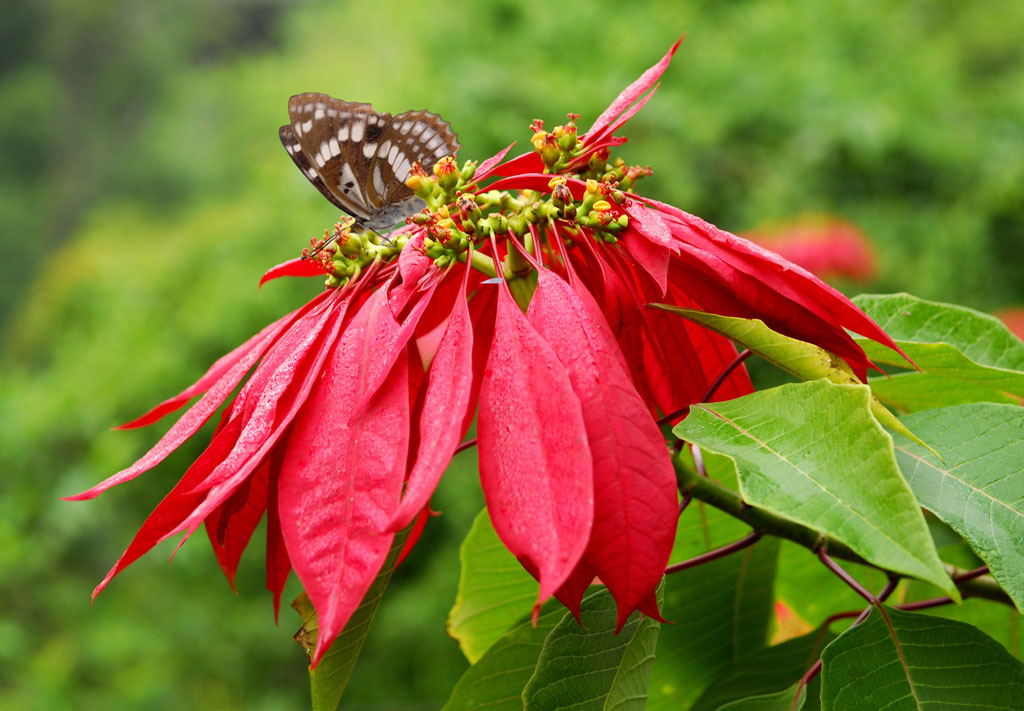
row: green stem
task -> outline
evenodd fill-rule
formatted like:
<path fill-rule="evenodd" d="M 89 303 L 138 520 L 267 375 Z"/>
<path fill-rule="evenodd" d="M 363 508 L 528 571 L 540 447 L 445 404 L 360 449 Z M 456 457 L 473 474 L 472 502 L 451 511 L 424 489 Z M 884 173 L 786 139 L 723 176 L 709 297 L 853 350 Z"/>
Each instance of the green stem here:
<path fill-rule="evenodd" d="M 508 248 L 505 260 L 505 266 L 508 272 L 512 274 L 513 278 L 529 269 L 530 265 L 512 242 L 512 240 L 508 240 Z"/>
<path fill-rule="evenodd" d="M 525 313 L 536 288 L 533 269 L 510 237 L 509 239 L 507 253 L 504 263 L 504 270 L 511 276 L 506 277 L 510 291 L 520 309 Z"/>
<path fill-rule="evenodd" d="M 497 268 L 493 259 L 486 255 L 478 251 L 473 251 L 472 256 L 472 260 L 470 266 L 474 269 L 492 278 L 498 276 Z M 457 257 L 458 261 L 465 263 L 466 261 L 468 252 L 462 252 Z"/>
<path fill-rule="evenodd" d="M 522 276 L 515 277 L 508 281 L 509 288 L 512 295 L 520 309 L 525 313 L 534 293 L 536 289 L 536 284 L 533 279 L 532 272 Z"/>

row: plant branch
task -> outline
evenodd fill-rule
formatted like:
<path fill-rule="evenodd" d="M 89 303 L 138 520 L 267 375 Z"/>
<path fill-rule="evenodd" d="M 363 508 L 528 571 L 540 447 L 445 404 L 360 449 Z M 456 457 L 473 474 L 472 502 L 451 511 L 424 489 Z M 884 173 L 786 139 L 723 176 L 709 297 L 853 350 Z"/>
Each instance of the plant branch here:
<path fill-rule="evenodd" d="M 755 531 L 744 538 L 727 545 L 673 565 L 668 566 L 665 571 L 666 575 L 688 569 L 721 558 L 748 547 L 754 544 L 761 538 L 763 534 Z"/>
<path fill-rule="evenodd" d="M 817 554 L 820 561 L 839 578 L 868 602 L 872 604 L 877 604 L 877 598 L 865 588 L 854 578 L 846 571 L 832 560 L 827 553 L 825 545 L 821 545 L 817 550 Z"/>
<path fill-rule="evenodd" d="M 950 604 L 954 601 L 950 597 L 945 596 L 943 597 L 917 601 L 901 604 L 894 607 L 903 611 L 912 611 L 921 610 Z"/>
<path fill-rule="evenodd" d="M 698 402 L 707 402 L 735 369 L 752 355 L 752 350 L 746 349 L 736 356 L 721 372 L 711 384 Z M 689 412 L 691 406 L 687 405 L 658 419 L 657 424 L 661 426 Z"/>
<path fill-rule="evenodd" d="M 682 497 L 679 506 L 678 514 L 681 515 L 686 509 L 692 501 L 692 492 L 689 491 L 681 495 Z"/>
<path fill-rule="evenodd" d="M 963 598 L 969 597 L 983 599 L 1002 603 L 1012 608 L 1016 608 L 1014 602 L 1002 587 L 996 581 L 989 579 L 974 579 L 957 584 Z"/>
<path fill-rule="evenodd" d="M 702 398 L 700 402 L 708 402 L 717 390 L 731 374 L 737 368 L 748 358 L 752 355 L 752 351 L 748 349 L 744 349 L 726 366 L 709 387 Z"/>
<path fill-rule="evenodd" d="M 970 571 L 953 576 L 954 583 L 958 584 L 962 582 L 966 582 L 980 577 L 989 574 L 989 566 L 981 566 Z"/>

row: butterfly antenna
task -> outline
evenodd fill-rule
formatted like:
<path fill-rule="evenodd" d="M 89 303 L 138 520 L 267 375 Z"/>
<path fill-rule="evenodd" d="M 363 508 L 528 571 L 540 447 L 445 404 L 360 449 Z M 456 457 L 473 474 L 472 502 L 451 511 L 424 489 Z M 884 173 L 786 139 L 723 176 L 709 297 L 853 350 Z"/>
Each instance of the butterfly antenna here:
<path fill-rule="evenodd" d="M 340 235 L 340 231 L 336 230 L 331 236 L 320 245 L 311 253 L 307 255 L 302 255 L 301 260 L 311 259 L 315 257 L 327 247 L 336 241 Z"/>

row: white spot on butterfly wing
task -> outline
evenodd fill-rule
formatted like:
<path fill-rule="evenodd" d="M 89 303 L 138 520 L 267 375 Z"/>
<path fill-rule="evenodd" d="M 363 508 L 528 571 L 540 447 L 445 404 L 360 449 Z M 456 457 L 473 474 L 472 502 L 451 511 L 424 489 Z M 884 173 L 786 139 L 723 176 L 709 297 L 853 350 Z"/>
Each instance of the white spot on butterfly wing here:
<path fill-rule="evenodd" d="M 349 125 L 344 123 L 338 130 L 337 135 L 339 142 L 347 142 L 349 137 Z"/>
<path fill-rule="evenodd" d="M 382 158 L 386 156 L 388 152 L 391 148 L 392 144 L 390 139 L 383 141 L 377 153 L 377 157 Z"/>
<path fill-rule="evenodd" d="M 340 147 L 338 141 L 333 135 L 330 140 L 329 145 L 331 156 L 332 158 L 340 154 Z"/>
<path fill-rule="evenodd" d="M 375 155 L 378 143 L 374 142 L 367 142 L 363 144 L 363 153 L 365 157 L 369 158 Z"/>
<path fill-rule="evenodd" d="M 366 205 L 367 201 L 363 191 L 363 187 L 356 178 L 350 165 L 346 161 L 341 168 L 338 188 L 345 194 L 353 198 L 354 202 L 357 202 L 362 205 Z"/>
<path fill-rule="evenodd" d="M 397 179 L 403 182 L 405 182 L 411 170 L 411 162 L 401 153 L 401 161 L 395 169 L 395 174 Z"/>
<path fill-rule="evenodd" d="M 379 195 L 383 198 L 385 194 L 385 184 L 381 172 L 379 163 L 374 165 L 372 179 L 373 177 L 373 186 L 378 195 Z"/>
<path fill-rule="evenodd" d="M 357 118 L 353 122 L 350 129 L 351 136 L 351 140 L 356 143 L 361 142 L 363 138 L 365 125 L 362 119 Z"/>

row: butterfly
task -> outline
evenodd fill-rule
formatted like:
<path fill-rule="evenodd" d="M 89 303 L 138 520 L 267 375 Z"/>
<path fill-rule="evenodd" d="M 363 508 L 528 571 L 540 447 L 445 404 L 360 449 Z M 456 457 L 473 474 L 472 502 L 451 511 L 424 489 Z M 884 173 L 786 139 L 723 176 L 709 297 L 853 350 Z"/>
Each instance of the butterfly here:
<path fill-rule="evenodd" d="M 440 116 L 424 111 L 411 111 L 396 115 L 375 112 L 369 103 L 345 102 L 320 93 L 303 93 L 291 97 L 288 106 L 290 122 L 279 129 L 280 140 L 295 163 L 314 186 L 332 203 L 353 217 L 357 226 L 374 230 L 388 228 L 421 210 L 426 204 L 405 184 L 415 162 L 427 171 L 441 158 L 454 155 L 460 147 L 456 135 Z"/>

